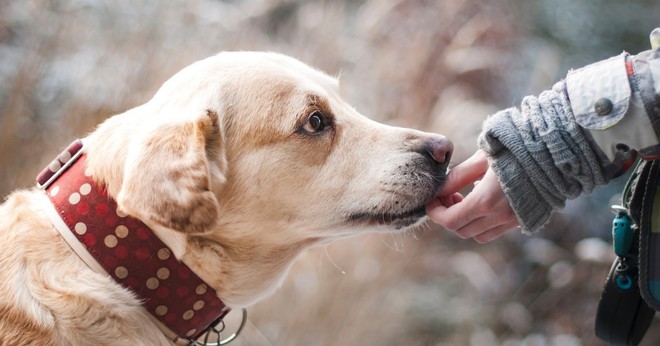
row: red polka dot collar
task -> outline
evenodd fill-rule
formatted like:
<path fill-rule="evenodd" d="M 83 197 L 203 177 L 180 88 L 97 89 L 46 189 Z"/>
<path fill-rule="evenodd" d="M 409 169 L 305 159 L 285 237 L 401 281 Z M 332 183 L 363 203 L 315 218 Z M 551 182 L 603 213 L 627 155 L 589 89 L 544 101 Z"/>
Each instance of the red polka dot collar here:
<path fill-rule="evenodd" d="M 81 140 L 73 143 L 37 176 L 38 186 L 45 190 L 61 219 L 70 231 L 102 268 L 120 284 L 134 292 L 146 308 L 155 318 L 180 337 L 189 340 L 196 340 L 226 315 L 230 309 L 218 298 L 217 293 L 183 263 L 176 259 L 169 248 L 140 220 L 118 213 L 116 202 L 108 196 L 104 187 L 96 185 L 86 168 L 86 160 Z"/>

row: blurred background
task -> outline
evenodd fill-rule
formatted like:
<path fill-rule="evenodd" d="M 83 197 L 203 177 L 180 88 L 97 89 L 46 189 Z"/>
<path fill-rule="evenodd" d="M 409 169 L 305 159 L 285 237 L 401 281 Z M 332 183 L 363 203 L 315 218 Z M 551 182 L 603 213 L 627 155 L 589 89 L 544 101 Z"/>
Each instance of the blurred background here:
<path fill-rule="evenodd" d="M 627 51 L 635 53 L 649 48 L 648 33 L 659 24 L 660 2 L 653 0 L 618 1 L 524 0 L 369 0 L 121 1 L 99 0 L 23 1 L 0 0 L 0 197 L 5 198 L 14 188 L 34 186 L 33 176 L 73 139 L 84 135 L 105 118 L 146 102 L 167 78 L 186 65 L 222 50 L 268 50 L 289 54 L 341 78 L 344 97 L 363 114 L 386 123 L 446 134 L 456 143 L 455 164 L 474 152 L 481 122 L 492 112 L 518 104 L 526 94 L 537 94 L 565 76 L 567 71 Z M 486 246 L 462 240 L 429 223 L 414 232 L 360 236 L 305 252 L 297 261 L 279 292 L 249 309 L 249 324 L 237 345 L 600 345 L 592 332 L 597 303 L 614 254 L 610 247 L 611 216 L 608 205 L 617 202 L 624 178 L 568 204 L 565 213 L 555 215 L 548 227 L 533 237 L 514 231 Z M 660 325 L 653 325 L 643 343 L 649 345 L 660 344 Z"/>

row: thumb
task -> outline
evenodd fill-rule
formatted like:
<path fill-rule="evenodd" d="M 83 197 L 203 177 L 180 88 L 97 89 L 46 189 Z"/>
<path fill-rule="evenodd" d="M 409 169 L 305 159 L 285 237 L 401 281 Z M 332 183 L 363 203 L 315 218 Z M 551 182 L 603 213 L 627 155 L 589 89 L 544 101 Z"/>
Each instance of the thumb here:
<path fill-rule="evenodd" d="M 439 194 L 443 196 L 450 195 L 457 192 L 469 184 L 474 182 L 482 177 L 488 169 L 488 163 L 486 155 L 482 150 L 479 150 L 465 161 L 452 168 L 445 182 L 441 188 Z"/>

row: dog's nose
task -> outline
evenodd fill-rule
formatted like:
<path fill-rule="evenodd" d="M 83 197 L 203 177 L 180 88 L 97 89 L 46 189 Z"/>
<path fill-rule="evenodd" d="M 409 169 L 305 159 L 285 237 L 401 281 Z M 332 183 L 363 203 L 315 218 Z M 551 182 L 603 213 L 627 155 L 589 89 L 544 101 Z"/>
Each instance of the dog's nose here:
<path fill-rule="evenodd" d="M 447 163 L 450 161 L 453 150 L 453 143 L 447 139 L 443 137 L 439 137 L 428 140 L 430 141 L 427 144 L 427 151 L 430 156 L 435 162 L 440 163 Z"/>

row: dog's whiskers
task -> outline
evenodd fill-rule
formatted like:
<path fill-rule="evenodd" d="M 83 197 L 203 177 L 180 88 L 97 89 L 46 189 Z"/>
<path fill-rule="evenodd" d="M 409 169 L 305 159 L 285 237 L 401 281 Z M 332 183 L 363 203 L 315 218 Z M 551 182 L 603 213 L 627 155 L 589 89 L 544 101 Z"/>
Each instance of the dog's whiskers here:
<path fill-rule="evenodd" d="M 379 238 L 383 243 L 388 248 L 397 252 L 403 252 L 402 248 L 404 247 L 402 245 L 400 249 L 398 242 L 394 237 L 394 233 L 389 232 L 391 233 L 388 233 L 392 239 L 393 243 L 393 245 L 389 244 L 382 236 L 382 232 L 378 234 Z"/>
<path fill-rule="evenodd" d="M 330 255 L 328 251 L 328 246 L 325 246 L 324 248 L 324 252 L 329 261 L 333 264 L 336 269 L 339 270 L 342 275 L 346 275 L 347 274 L 333 259 Z"/>

